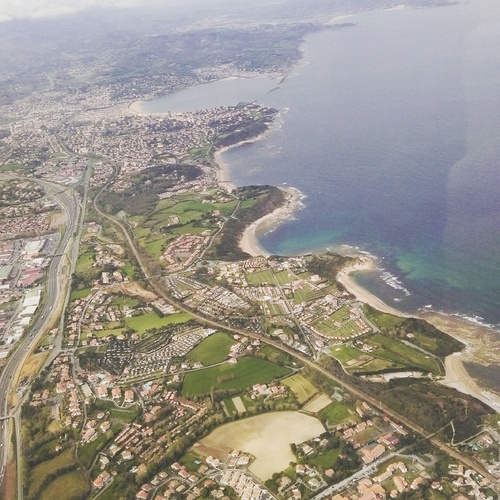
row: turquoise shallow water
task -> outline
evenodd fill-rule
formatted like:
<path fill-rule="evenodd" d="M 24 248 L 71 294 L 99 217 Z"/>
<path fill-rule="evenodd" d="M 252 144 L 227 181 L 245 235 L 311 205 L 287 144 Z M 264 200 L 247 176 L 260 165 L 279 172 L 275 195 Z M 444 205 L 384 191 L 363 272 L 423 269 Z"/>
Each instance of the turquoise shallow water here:
<path fill-rule="evenodd" d="M 223 154 L 236 185 L 263 183 L 298 187 L 305 196 L 303 209 L 291 220 L 259 238 L 261 243 L 270 253 L 289 255 L 348 244 L 378 256 L 382 271 L 357 274 L 356 280 L 387 302 L 409 312 L 424 306 L 477 319 L 498 328 L 500 324 L 500 201 L 498 185 L 500 160 L 500 51 L 500 7 L 490 0 L 479 1 L 445 8 L 399 10 L 358 14 L 342 20 L 356 23 L 355 27 L 316 33 L 306 38 L 303 62 L 281 83 L 261 78 L 256 80 L 231 80 L 202 86 L 148 103 L 147 111 L 180 111 L 220 105 L 221 96 L 229 104 L 252 100 L 281 109 L 280 127 L 260 141 L 232 149 Z"/>

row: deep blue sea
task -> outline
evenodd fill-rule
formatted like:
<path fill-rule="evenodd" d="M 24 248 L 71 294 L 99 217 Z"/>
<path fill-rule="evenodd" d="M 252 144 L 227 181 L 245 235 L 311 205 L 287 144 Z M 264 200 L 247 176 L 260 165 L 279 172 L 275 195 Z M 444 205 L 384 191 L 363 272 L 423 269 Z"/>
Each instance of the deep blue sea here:
<path fill-rule="evenodd" d="M 254 80 L 227 80 L 201 86 L 144 104 L 144 111 L 184 111 L 213 106 L 252 100 L 281 109 L 278 128 L 261 140 L 229 150 L 224 156 L 236 185 L 267 184 L 296 186 L 305 196 L 303 209 L 296 213 L 295 219 L 260 237 L 261 245 L 270 253 L 288 255 L 349 245 L 378 256 L 381 270 L 356 275 L 356 280 L 389 304 L 409 312 L 428 305 L 434 309 L 474 317 L 498 328 L 500 322 L 500 6 L 491 0 L 478 0 L 449 7 L 368 12 L 332 21 L 356 23 L 356 27 L 322 31 L 306 37 L 303 60 L 283 82 L 261 78 Z"/>

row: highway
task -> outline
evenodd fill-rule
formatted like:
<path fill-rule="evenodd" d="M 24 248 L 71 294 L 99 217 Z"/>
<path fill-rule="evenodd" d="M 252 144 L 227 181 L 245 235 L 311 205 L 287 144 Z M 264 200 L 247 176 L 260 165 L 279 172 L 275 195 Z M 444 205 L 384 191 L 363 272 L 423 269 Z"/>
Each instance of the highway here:
<path fill-rule="evenodd" d="M 61 208 L 65 216 L 66 226 L 46 272 L 46 285 L 43 295 L 43 299 L 35 320 L 7 358 L 6 363 L 0 375 L 0 485 L 3 481 L 5 469 L 8 458 L 9 440 L 11 425 L 14 419 L 19 426 L 20 404 L 13 408 L 11 402 L 12 391 L 17 390 L 16 383 L 21 368 L 29 355 L 34 349 L 43 334 L 47 329 L 61 313 L 59 305 L 62 298 L 66 292 L 70 281 L 70 273 L 64 271 L 65 267 L 69 271 L 71 262 L 75 258 L 77 247 L 74 243 L 79 221 L 82 213 L 77 196 L 72 189 L 48 182 L 35 179 L 29 179 L 40 184 L 45 188 L 48 195 L 54 199 Z"/>

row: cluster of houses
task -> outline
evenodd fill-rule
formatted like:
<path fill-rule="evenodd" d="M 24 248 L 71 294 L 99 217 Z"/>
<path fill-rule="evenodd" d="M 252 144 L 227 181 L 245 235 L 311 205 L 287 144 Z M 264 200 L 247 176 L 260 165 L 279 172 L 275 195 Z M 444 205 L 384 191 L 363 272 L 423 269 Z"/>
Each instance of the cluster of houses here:
<path fill-rule="evenodd" d="M 163 259 L 166 264 L 168 272 L 175 272 L 188 267 L 194 262 L 195 262 L 201 252 L 206 246 L 210 240 L 210 236 L 185 234 L 180 236 L 173 241 L 163 252 Z"/>
<path fill-rule="evenodd" d="M 119 162 L 124 166 L 117 181 L 126 180 L 129 175 L 140 171 L 152 165 L 158 157 L 168 157 L 180 159 L 187 156 L 192 149 L 208 147 L 211 140 L 229 127 L 246 120 L 253 120 L 258 106 L 251 104 L 245 106 L 231 107 L 218 107 L 189 113 L 165 114 L 161 116 L 140 115 L 125 111 L 123 107 L 117 108 L 115 114 L 109 113 L 109 110 L 93 110 L 83 113 L 77 122 L 68 122 L 63 125 L 59 133 L 66 145 L 72 150 L 81 154 L 86 154 L 91 151 L 95 154 Z"/>

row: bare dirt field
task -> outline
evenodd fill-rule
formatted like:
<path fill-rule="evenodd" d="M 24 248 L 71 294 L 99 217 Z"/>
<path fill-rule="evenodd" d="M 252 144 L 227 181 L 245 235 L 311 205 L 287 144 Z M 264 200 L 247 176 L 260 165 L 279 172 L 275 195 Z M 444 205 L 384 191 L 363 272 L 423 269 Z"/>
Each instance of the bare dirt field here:
<path fill-rule="evenodd" d="M 251 454 L 256 458 L 249 468 L 251 472 L 264 481 L 271 478 L 272 474 L 284 470 L 296 458 L 291 451 L 290 446 L 292 442 L 297 444 L 320 435 L 326 430 L 318 419 L 298 412 L 290 411 L 269 413 L 240 420 L 221 426 L 199 442 L 194 448 L 204 454 L 209 454 L 224 459 L 226 454 L 234 448 Z"/>
<path fill-rule="evenodd" d="M 108 288 L 109 293 L 123 293 L 127 295 L 133 296 L 137 296 L 147 302 L 151 302 L 157 299 L 157 296 L 152 292 L 145 290 L 139 283 L 135 282 L 130 282 L 126 283 L 122 283 L 112 287 Z"/>

